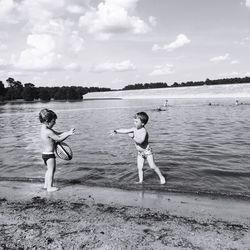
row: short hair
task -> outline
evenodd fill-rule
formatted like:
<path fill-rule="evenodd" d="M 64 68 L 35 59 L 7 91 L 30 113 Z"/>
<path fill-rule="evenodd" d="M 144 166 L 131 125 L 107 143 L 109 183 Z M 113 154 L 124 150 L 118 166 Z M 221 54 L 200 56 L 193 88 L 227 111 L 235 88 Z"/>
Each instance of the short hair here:
<path fill-rule="evenodd" d="M 47 122 L 51 122 L 53 119 L 57 119 L 57 117 L 56 113 L 51 110 L 44 108 L 46 109 L 42 109 L 39 114 L 39 119 L 41 123 Z"/>
<path fill-rule="evenodd" d="M 136 112 L 135 118 L 139 118 L 144 125 L 146 125 L 149 119 L 148 115 L 144 112 L 138 112 L 137 114 Z"/>

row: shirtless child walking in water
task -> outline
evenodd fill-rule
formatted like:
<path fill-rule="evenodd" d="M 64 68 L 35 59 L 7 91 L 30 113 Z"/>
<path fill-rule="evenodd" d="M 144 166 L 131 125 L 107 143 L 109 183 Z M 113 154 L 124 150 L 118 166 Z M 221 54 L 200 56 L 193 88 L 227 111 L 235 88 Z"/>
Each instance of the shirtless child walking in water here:
<path fill-rule="evenodd" d="M 49 192 L 57 191 L 58 189 L 59 188 L 53 186 L 55 170 L 56 170 L 56 159 L 54 151 L 55 149 L 55 143 L 63 141 L 70 136 L 74 134 L 75 130 L 74 128 L 68 131 L 63 133 L 57 132 L 51 128 L 56 124 L 57 115 L 51 110 L 47 109 L 42 109 L 39 114 L 39 119 L 42 124 L 41 131 L 41 137 L 43 144 L 43 148 L 42 159 L 43 159 L 46 166 L 47 166 L 47 170 L 45 174 L 45 178 L 44 187 Z"/>
<path fill-rule="evenodd" d="M 148 115 L 144 112 L 138 112 L 134 117 L 134 121 L 135 127 L 134 127 L 130 129 L 120 129 L 112 131 L 111 135 L 120 134 L 127 134 L 134 140 L 136 148 L 138 152 L 137 161 L 137 165 L 139 178 L 139 182 L 137 183 L 142 183 L 143 181 L 143 168 L 145 160 L 146 159 L 147 160 L 150 167 L 150 168 L 154 170 L 158 176 L 161 184 L 165 184 L 165 177 L 162 175 L 160 170 L 155 164 L 152 151 L 149 145 L 148 139 L 149 137 L 148 133 L 145 127 L 148 121 Z"/>

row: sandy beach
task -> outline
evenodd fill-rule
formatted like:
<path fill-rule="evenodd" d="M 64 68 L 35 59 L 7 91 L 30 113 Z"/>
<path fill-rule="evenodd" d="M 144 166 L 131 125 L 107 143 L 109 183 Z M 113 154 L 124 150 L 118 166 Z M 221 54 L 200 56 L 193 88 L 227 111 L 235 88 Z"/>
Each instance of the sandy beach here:
<path fill-rule="evenodd" d="M 250 249 L 250 241 L 249 224 L 250 220 L 249 201 L 229 199 L 214 197 L 201 197 L 197 195 L 188 195 L 168 193 L 158 193 L 139 191 L 125 191 L 117 189 L 91 187 L 75 185 L 62 187 L 57 193 L 48 193 L 42 189 L 41 183 L 36 183 L 0 181 L 0 249 Z"/>

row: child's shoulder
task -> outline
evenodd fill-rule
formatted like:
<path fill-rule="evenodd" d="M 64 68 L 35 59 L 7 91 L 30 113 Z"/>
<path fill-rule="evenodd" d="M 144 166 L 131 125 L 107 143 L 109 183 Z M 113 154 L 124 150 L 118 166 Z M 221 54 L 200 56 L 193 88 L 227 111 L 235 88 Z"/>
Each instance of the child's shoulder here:
<path fill-rule="evenodd" d="M 137 129 L 138 134 L 139 133 L 147 133 L 147 131 L 145 127 L 141 127 L 143 128 Z"/>
<path fill-rule="evenodd" d="M 46 126 L 42 126 L 41 131 L 41 132 L 45 134 L 49 134 L 53 133 L 53 131 L 47 127 Z"/>

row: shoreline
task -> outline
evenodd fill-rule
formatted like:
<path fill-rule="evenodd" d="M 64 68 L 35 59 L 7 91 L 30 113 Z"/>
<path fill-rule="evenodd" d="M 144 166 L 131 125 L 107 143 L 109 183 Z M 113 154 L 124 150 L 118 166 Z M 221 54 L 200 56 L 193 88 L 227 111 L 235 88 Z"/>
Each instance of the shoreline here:
<path fill-rule="evenodd" d="M 90 249 L 219 249 L 223 248 L 248 249 L 250 242 L 249 224 L 250 220 L 249 201 L 229 199 L 215 197 L 211 198 L 192 195 L 169 193 L 165 194 L 148 191 L 128 191 L 111 188 L 93 187 L 78 185 L 71 185 L 63 186 L 58 192 L 48 193 L 42 189 L 42 183 L 31 183 L 0 181 L 0 218 L 2 239 L 0 245 L 7 248 L 32 247 L 51 249 L 77 249 L 85 248 Z"/>
<path fill-rule="evenodd" d="M 145 183 L 141 184 L 134 183 L 136 184 L 131 183 L 130 185 L 126 185 L 122 183 L 118 184 L 114 183 L 100 183 L 97 185 L 90 181 L 81 181 L 77 179 L 68 180 L 62 179 L 57 178 L 55 182 L 56 185 L 65 186 L 78 186 L 92 188 L 116 189 L 121 191 L 142 192 L 160 193 L 164 195 L 171 194 L 175 195 L 192 196 L 197 196 L 210 199 L 231 199 L 241 201 L 249 201 L 250 203 L 250 198 L 249 194 L 240 193 L 217 193 L 210 191 L 198 190 L 200 191 L 187 189 L 185 190 L 180 190 L 166 187 L 168 185 L 150 184 Z M 39 178 L 29 177 L 0 177 L 0 183 L 3 182 L 34 183 L 32 184 L 44 183 L 44 177 Z"/>

